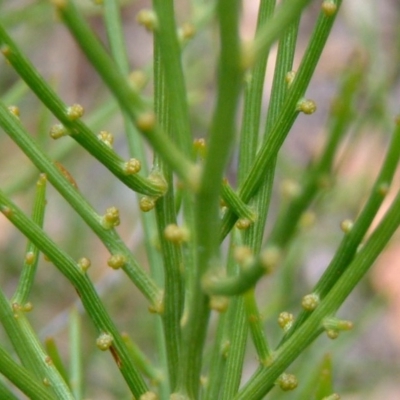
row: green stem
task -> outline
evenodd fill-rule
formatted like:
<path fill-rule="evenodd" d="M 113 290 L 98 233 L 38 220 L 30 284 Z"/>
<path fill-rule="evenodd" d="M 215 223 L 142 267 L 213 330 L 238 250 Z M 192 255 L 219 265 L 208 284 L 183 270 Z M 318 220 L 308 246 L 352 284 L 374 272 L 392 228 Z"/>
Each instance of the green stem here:
<path fill-rule="evenodd" d="M 128 75 L 129 71 L 129 61 L 127 55 L 120 14 L 120 7 L 116 1 L 112 0 L 104 0 L 104 15 L 111 51 L 115 62 L 123 75 Z M 162 268 L 162 260 L 159 252 L 154 250 L 154 239 L 157 235 L 157 230 L 156 219 L 153 213 L 141 213 L 140 216 L 145 236 L 145 243 L 146 251 L 150 266 L 151 275 L 159 286 L 163 286 L 164 274 Z M 124 123 L 131 157 L 138 157 L 142 161 L 142 170 L 148 175 L 148 169 L 143 141 L 140 136 L 138 131 L 126 111 L 123 112 Z M 155 322 L 155 332 L 157 344 L 159 360 L 163 369 L 167 369 L 168 361 L 166 347 L 161 318 L 156 318 Z M 160 387 L 160 395 L 165 399 L 170 391 L 168 379 L 158 379 Z M 137 348 L 133 354 L 138 354 Z M 154 381 L 157 378 L 153 377 Z"/>
<path fill-rule="evenodd" d="M 281 110 L 268 136 L 257 154 L 256 158 L 246 179 L 240 187 L 239 194 L 242 200 L 247 203 L 257 191 L 263 181 L 265 174 L 270 167 L 298 114 L 297 105 L 298 101 L 302 98 L 313 74 L 334 22 L 334 15 L 328 16 L 321 12 L 308 46 L 298 71 L 294 80 L 291 85 Z M 226 236 L 231 229 L 237 218 L 229 211 L 224 217 L 222 224 L 221 235 L 222 240 Z M 335 3 L 338 9 L 342 0 L 337 0 Z M 293 3 L 287 3 L 288 7 Z"/>
<path fill-rule="evenodd" d="M 184 298 L 183 283 L 183 267 L 182 247 L 181 243 L 175 243 L 165 237 L 165 230 L 169 224 L 177 225 L 174 196 L 172 171 L 157 152 L 155 159 L 155 168 L 160 170 L 168 184 L 169 189 L 165 196 L 159 199 L 156 204 L 156 216 L 164 268 L 164 297 L 163 301 L 164 311 L 162 315 L 167 355 L 168 367 L 171 390 L 175 390 L 178 378 L 181 338 L 180 322 L 182 315 Z M 158 37 L 154 41 L 154 83 L 155 111 L 161 127 L 169 134 L 172 139 L 177 140 L 173 128 L 169 93 L 166 84 L 164 66 L 166 62 L 163 58 Z"/>
<path fill-rule="evenodd" d="M 45 362 L 48 358 L 32 328 L 27 320 L 23 310 L 24 305 L 14 303 L 11 305 L 1 290 L 0 293 L 0 320 L 15 350 L 23 365 L 39 380 L 48 384 L 50 393 L 53 393 L 58 399 L 73 400 L 72 394 L 56 368 L 51 362 Z"/>
<path fill-rule="evenodd" d="M 18 400 L 18 399 L 11 391 L 1 379 L 0 382 L 0 398 L 3 400 Z"/>
<path fill-rule="evenodd" d="M 81 321 L 79 313 L 76 308 L 72 308 L 70 315 L 69 322 L 70 356 L 70 385 L 76 399 L 80 399 L 83 398 L 83 375 L 82 340 L 82 334 Z"/>
<path fill-rule="evenodd" d="M 99 334 L 106 334 L 111 336 L 112 342 L 109 348 L 118 367 L 126 382 L 134 395 L 138 397 L 147 391 L 147 387 L 141 376 L 132 362 L 125 345 L 118 331 L 110 317 L 106 311 L 92 283 L 84 271 L 79 268 L 75 261 L 59 249 L 57 245 L 34 223 L 14 204 L 0 191 L 0 208 L 4 215 L 29 239 L 37 246 L 71 283 L 75 288 L 80 298 L 87 313 L 96 327 Z"/>
<path fill-rule="evenodd" d="M 295 1 L 286 1 L 278 8 L 274 16 L 270 22 L 266 24 L 258 31 L 251 49 L 252 51 L 251 56 L 254 57 L 254 61 L 263 56 L 266 50 L 268 51 L 270 47 L 274 42 L 283 32 L 290 25 L 302 14 L 303 10 L 312 0 L 297 0 Z"/>
<path fill-rule="evenodd" d="M 227 207 L 239 218 L 247 220 L 250 222 L 256 222 L 257 216 L 253 209 L 242 201 L 238 195 L 237 195 L 229 184 L 229 183 L 224 181 L 221 190 L 221 199 L 225 202 Z"/>
<path fill-rule="evenodd" d="M 12 303 L 15 303 L 23 305 L 27 302 L 33 285 L 37 267 L 39 255 L 39 251 L 30 241 L 27 246 L 23 268 L 16 291 L 12 299 Z M 43 174 L 36 183 L 36 193 L 32 216 L 32 220 L 41 227 L 43 226 L 45 208 L 46 204 L 46 178 Z"/>
<path fill-rule="evenodd" d="M 121 158 L 111 149 L 107 146 L 78 118 L 77 119 L 71 118 L 68 112 L 68 108 L 40 75 L 27 58 L 21 53 L 16 45 L 7 34 L 3 27 L 0 24 L 0 40 L 1 50 L 3 54 L 12 65 L 21 77 L 38 97 L 49 109 L 53 114 L 64 126 L 75 140 L 107 168 L 124 183 L 132 189 L 141 193 L 153 196 L 159 196 L 164 194 L 166 188 L 162 185 L 138 174 L 127 174 L 124 168 L 125 161 Z"/>
<path fill-rule="evenodd" d="M 370 195 L 362 211 L 358 217 L 350 231 L 345 235 L 338 248 L 333 259 L 315 286 L 313 292 L 322 300 L 330 291 L 333 286 L 349 266 L 356 253 L 359 246 L 367 232 L 381 205 L 389 188 L 400 159 L 400 124 L 397 125 L 394 132 L 384 161 L 378 176 L 375 182 Z M 303 311 L 296 320 L 292 328 L 283 339 L 284 343 L 304 322 L 309 316 L 311 312 Z"/>
<path fill-rule="evenodd" d="M 260 367 L 258 370 L 235 398 L 235 400 L 243 400 L 251 398 L 255 400 L 263 398 L 269 390 L 273 387 L 276 380 L 280 375 L 309 344 L 321 333 L 323 320 L 327 317 L 333 316 L 348 296 L 370 268 L 400 224 L 400 191 L 386 214 L 365 245 L 355 257 L 350 265 L 338 280 L 324 299 L 307 320 L 272 356 L 270 365 L 267 367 Z"/>
<path fill-rule="evenodd" d="M 174 13 L 174 0 L 153 0 L 152 3 L 157 16 L 158 24 L 154 34 L 158 44 L 161 58 L 163 60 L 162 67 L 166 88 L 168 92 L 169 110 L 171 117 L 171 123 L 174 134 L 174 141 L 183 153 L 190 154 L 192 143 L 191 131 L 189 121 L 189 114 L 187 100 L 187 92 L 184 77 L 181 58 L 181 51 L 177 35 L 177 28 Z"/>
<path fill-rule="evenodd" d="M 127 78 L 120 73 L 111 59 L 86 22 L 80 14 L 71 0 L 69 0 L 58 7 L 59 14 L 84 53 L 110 90 L 117 99 L 121 107 L 135 124 L 156 151 L 162 156 L 164 160 L 180 177 L 192 189 L 197 187 L 197 175 L 195 167 L 162 130 L 156 122 L 153 113 L 135 91 L 131 87 L 127 82 Z"/>
<path fill-rule="evenodd" d="M 47 387 L 44 387 L 43 382 L 39 383 L 33 375 L 25 368 L 19 365 L 15 362 L 4 348 L 0 347 L 0 372 L 25 394 L 32 400 L 55 400 L 56 398 L 54 395 L 50 394 Z"/>
<path fill-rule="evenodd" d="M 51 359 L 55 367 L 58 371 L 64 380 L 69 386 L 69 377 L 66 369 L 64 365 L 60 354 L 56 344 L 54 338 L 50 337 L 47 337 L 44 342 L 44 344 L 46 351 Z M 72 387 L 71 389 L 73 393 L 74 392 Z"/>
<path fill-rule="evenodd" d="M 329 136 L 325 146 L 318 160 L 313 163 L 302 179 L 300 194 L 296 195 L 290 202 L 281 212 L 268 240 L 271 243 L 283 248 L 289 242 L 296 230 L 299 221 L 303 213 L 312 202 L 323 186 L 324 181 L 330 178 L 335 155 L 340 143 L 348 129 L 353 116 L 353 103 L 355 98 L 359 93 L 362 81 L 362 71 L 363 66 L 359 59 L 355 61 L 345 75 L 338 93 L 334 101 L 329 122 Z"/>
<path fill-rule="evenodd" d="M 184 342 L 182 366 L 181 390 L 191 398 L 198 398 L 199 378 L 201 367 L 201 357 L 209 315 L 208 301 L 207 297 L 201 290 L 200 281 L 201 277 L 208 268 L 211 260 L 218 256 L 219 200 L 222 179 L 235 133 L 235 117 L 241 85 L 242 73 L 240 69 L 240 51 L 238 29 L 239 1 L 219 0 L 217 8 L 217 13 L 219 18 L 221 47 L 218 76 L 218 89 L 217 100 L 209 135 L 209 144 L 199 189 L 196 195 L 195 205 L 196 237 L 198 248 L 202 250 L 198 255 L 193 292 L 188 309 L 188 316 L 184 331 Z"/>
<path fill-rule="evenodd" d="M 271 354 L 271 350 L 266 339 L 264 331 L 264 326 L 263 321 L 256 302 L 255 297 L 254 288 L 245 293 L 244 298 L 246 313 L 252 337 L 253 343 L 257 352 L 259 362 L 263 364 L 267 362 Z"/>
<path fill-rule="evenodd" d="M 269 47 L 267 47 L 251 69 L 247 74 L 245 88 L 245 98 L 243 114 L 243 120 L 241 129 L 240 142 L 239 167 L 239 182 L 243 182 L 249 171 L 258 147 L 263 90 L 264 86 L 265 75 L 269 53 Z M 265 27 L 269 26 L 275 8 L 276 0 L 261 0 L 259 8 L 256 35 Z"/>
<path fill-rule="evenodd" d="M 49 180 L 52 184 L 85 221 L 98 236 L 109 250 L 113 254 L 122 255 L 126 258 L 126 263 L 122 268 L 129 277 L 142 292 L 153 304 L 157 304 L 160 299 L 160 292 L 156 284 L 138 264 L 136 260 L 130 251 L 122 241 L 114 229 L 106 230 L 101 223 L 101 219 L 85 199 L 80 193 L 38 147 L 35 142 L 24 129 L 16 117 L 9 112 L 7 108 L 0 102 L 0 125 L 11 138 L 19 146 L 35 165 L 39 170 L 45 172 Z"/>

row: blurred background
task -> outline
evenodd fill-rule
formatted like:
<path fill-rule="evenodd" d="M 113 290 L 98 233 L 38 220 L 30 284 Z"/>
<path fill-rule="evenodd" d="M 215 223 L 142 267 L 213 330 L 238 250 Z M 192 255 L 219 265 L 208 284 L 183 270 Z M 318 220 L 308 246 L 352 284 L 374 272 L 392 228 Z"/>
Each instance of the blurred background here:
<path fill-rule="evenodd" d="M 318 154 L 326 139 L 328 115 L 342 75 L 355 55 L 364 61 L 363 82 L 357 102 L 356 115 L 335 164 L 335 185 L 324 192 L 312 206 L 313 224 L 303 229 L 293 242 L 285 267 L 289 272 L 285 277 L 286 292 L 279 291 L 282 276 L 266 279 L 258 287 L 260 307 L 266 319 L 266 331 L 272 345 L 277 345 L 281 334 L 276 321 L 280 311 L 299 312 L 300 297 L 309 292 L 330 261 L 341 238 L 340 222 L 347 218 L 354 219 L 365 201 L 380 166 L 393 126 L 393 117 L 399 113 L 400 85 L 400 9 L 398 0 L 345 0 L 306 96 L 316 101 L 318 109 L 312 116 L 299 116 L 282 150 L 278 163 L 274 194 L 267 229 L 271 229 L 282 202 L 281 182 L 299 180 L 304 169 Z M 325 353 L 332 354 L 335 388 L 345 400 L 400 399 L 400 231 L 394 238 L 366 277 L 342 308 L 341 315 L 355 322 L 354 331 L 342 334 L 336 342 L 322 336 L 290 369 L 299 377 L 300 387 L 292 393 L 273 392 L 273 399 L 302 399 Z M 115 150 L 123 157 L 128 157 L 123 124 L 116 105 L 94 70 L 88 63 L 47 1 L 3 0 L 0 4 L 0 19 L 14 39 L 67 104 L 81 103 L 86 111 L 84 119 L 94 131 L 107 130 L 115 134 Z M 23 123 L 54 160 L 61 162 L 74 178 L 81 192 L 101 215 L 112 204 L 120 208 L 121 222 L 118 231 L 142 264 L 147 266 L 136 196 L 68 137 L 53 142 L 48 135 L 51 125 L 57 122 L 18 78 L 12 68 L 0 59 L 0 94 L 7 105 L 18 105 Z M 87 255 L 92 261 L 90 275 L 101 293 L 107 307 L 121 331 L 127 331 L 153 360 L 152 315 L 148 313 L 146 301 L 121 272 L 110 271 L 107 265 L 108 252 L 62 198 L 48 185 L 45 229 L 60 246 L 76 259 Z M 202 11 L 207 2 L 202 0 L 176 0 L 176 7 L 179 24 L 194 22 L 199 26 L 196 35 L 185 47 L 184 59 L 193 130 L 196 137 L 205 137 L 214 99 L 217 27 L 214 21 Z M 30 320 L 42 338 L 53 336 L 68 363 L 68 317 L 71 307 L 79 307 L 74 290 L 52 265 L 41 257 L 31 301 L 34 306 Z M 112 399 L 128 398 L 121 378 L 109 357 L 95 351 L 94 330 L 86 317 L 82 315 L 84 364 L 87 382 L 87 398 Z M 31 208 L 38 171 L 4 133 L 0 131 L 0 185 L 29 215 Z M 151 1 L 121 1 L 125 36 L 132 70 L 141 71 L 144 80 L 148 80 L 143 93 L 151 99 L 152 36 L 135 21 L 140 9 L 151 7 Z M 0 215 L 0 283 L 7 295 L 12 297 L 22 267 L 26 242 L 7 220 Z M 302 18 L 294 69 L 299 65 L 320 8 L 320 1 L 313 1 Z M 254 36 L 259 1 L 254 0 L 243 1 L 241 33 L 245 41 Z M 78 0 L 79 4 L 99 37 L 106 43 L 106 36 L 100 8 L 88 0 Z M 273 46 L 266 76 L 263 113 L 265 119 L 276 53 Z M 250 348 L 244 378 L 248 377 L 257 365 L 254 351 Z M 381 214 L 400 188 L 400 176 L 398 172 Z M 234 151 L 228 176 L 235 176 L 237 155 Z"/>

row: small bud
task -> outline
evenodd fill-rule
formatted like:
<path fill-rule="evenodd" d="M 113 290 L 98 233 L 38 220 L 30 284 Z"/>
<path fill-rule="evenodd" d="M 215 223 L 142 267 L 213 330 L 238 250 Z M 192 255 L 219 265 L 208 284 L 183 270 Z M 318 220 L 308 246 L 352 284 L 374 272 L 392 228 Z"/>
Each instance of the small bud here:
<path fill-rule="evenodd" d="M 333 0 L 324 0 L 321 7 L 323 13 L 328 17 L 332 16 L 336 13 L 337 9 L 337 6 Z"/>
<path fill-rule="evenodd" d="M 39 176 L 39 178 L 36 183 L 36 184 L 39 188 L 41 186 L 45 186 L 47 182 L 47 175 L 45 173 L 41 173 Z"/>
<path fill-rule="evenodd" d="M 226 340 L 224 342 L 223 340 L 220 350 L 220 354 L 223 356 L 221 357 L 227 358 L 228 356 L 231 345 L 231 344 L 230 340 Z"/>
<path fill-rule="evenodd" d="M 226 311 L 228 307 L 229 303 L 229 298 L 224 296 L 211 296 L 210 298 L 209 305 L 210 309 L 221 313 Z"/>
<path fill-rule="evenodd" d="M 294 390 L 298 385 L 298 381 L 295 375 L 291 374 L 284 373 L 278 378 L 277 382 L 280 387 L 283 391 L 287 391 Z"/>
<path fill-rule="evenodd" d="M 312 311 L 316 309 L 320 302 L 320 299 L 318 295 L 314 293 L 312 293 L 303 297 L 302 302 L 302 307 L 307 311 Z"/>
<path fill-rule="evenodd" d="M 26 253 L 25 258 L 25 264 L 29 265 L 33 265 L 36 259 L 35 254 L 33 251 L 30 251 Z"/>
<path fill-rule="evenodd" d="M 101 222 L 102 226 L 106 229 L 111 229 L 120 224 L 119 210 L 117 208 L 113 206 L 114 207 L 109 207 L 106 211 L 105 215 L 102 217 Z"/>
<path fill-rule="evenodd" d="M 137 127 L 141 132 L 146 133 L 147 133 L 153 130 L 155 126 L 156 122 L 156 118 L 154 112 L 148 111 L 150 112 L 145 112 L 138 116 L 136 122 Z"/>
<path fill-rule="evenodd" d="M 139 202 L 139 206 L 140 208 L 143 212 L 147 212 L 151 210 L 155 207 L 156 199 L 152 197 L 147 196 L 143 196 L 140 200 Z"/>
<path fill-rule="evenodd" d="M 122 268 L 126 263 L 126 257 L 123 255 L 119 254 L 115 254 L 110 257 L 107 262 L 108 266 L 116 270 Z"/>
<path fill-rule="evenodd" d="M 29 312 L 33 310 L 33 304 L 30 302 L 28 302 L 24 304 L 21 308 L 21 310 L 25 312 Z"/>
<path fill-rule="evenodd" d="M 286 73 L 285 80 L 287 84 L 288 88 L 290 87 L 294 80 L 296 76 L 296 72 L 294 71 L 290 71 Z"/>
<path fill-rule="evenodd" d="M 51 383 L 49 379 L 48 378 L 44 378 L 42 382 L 43 382 L 44 386 L 49 387 L 51 386 Z"/>
<path fill-rule="evenodd" d="M 203 159 L 205 158 L 206 154 L 206 142 L 204 138 L 197 138 L 199 139 L 195 139 L 193 143 L 193 147 L 197 156 Z"/>
<path fill-rule="evenodd" d="M 348 219 L 344 220 L 343 220 L 340 225 L 341 229 L 344 233 L 349 233 L 353 227 L 354 224 L 352 220 Z"/>
<path fill-rule="evenodd" d="M 336 339 L 339 335 L 340 331 L 348 331 L 352 329 L 354 324 L 350 321 L 346 320 L 341 320 L 335 317 L 327 317 L 329 318 L 325 318 L 323 322 L 323 326 L 329 338 L 334 339 Z"/>
<path fill-rule="evenodd" d="M 316 103 L 312 100 L 302 98 L 297 104 L 297 111 L 303 112 L 305 114 L 310 115 L 308 114 L 313 114 L 316 110 L 317 108 Z"/>
<path fill-rule="evenodd" d="M 7 45 L 3 45 L 1 46 L 1 50 L 2 54 L 6 57 L 9 57 L 10 56 L 12 52 L 9 46 Z"/>
<path fill-rule="evenodd" d="M 254 261 L 254 254 L 252 249 L 248 246 L 237 246 L 234 250 L 234 258 L 237 263 L 241 266 L 245 268 L 251 265 Z"/>
<path fill-rule="evenodd" d="M 183 227 L 180 227 L 175 224 L 168 224 L 164 230 L 164 237 L 169 241 L 176 244 L 180 244 L 189 240 L 189 233 L 187 229 Z"/>
<path fill-rule="evenodd" d="M 323 324 L 324 328 L 327 329 L 333 329 L 341 331 L 348 331 L 352 329 L 354 324 L 350 321 L 346 320 L 342 320 L 335 317 L 329 317 L 324 319 Z"/>
<path fill-rule="evenodd" d="M 74 121 L 80 118 L 84 115 L 84 108 L 79 104 L 73 104 L 73 105 L 67 108 L 67 114 L 68 118 L 72 121 Z"/>
<path fill-rule="evenodd" d="M 7 107 L 10 113 L 14 115 L 14 116 L 18 118 L 20 115 L 20 111 L 18 107 L 16 106 L 9 106 Z"/>
<path fill-rule="evenodd" d="M 398 115 L 396 116 L 394 121 L 397 126 L 400 126 L 400 115 Z"/>
<path fill-rule="evenodd" d="M 150 31 L 151 32 L 155 31 L 158 27 L 158 19 L 156 14 L 153 10 L 145 9 L 144 9 L 138 12 L 136 19 L 138 23 L 146 28 L 146 30 Z"/>
<path fill-rule="evenodd" d="M 387 183 L 383 183 L 379 185 L 378 189 L 378 193 L 383 196 L 386 196 L 388 193 L 390 189 L 390 185 Z"/>
<path fill-rule="evenodd" d="M 141 171 L 141 162 L 138 160 L 134 158 L 131 158 L 131 159 L 124 163 L 124 170 L 127 175 L 131 175 L 136 174 Z"/>
<path fill-rule="evenodd" d="M 50 356 L 46 356 L 44 360 L 46 364 L 50 366 L 53 365 L 53 361 L 51 357 Z"/>
<path fill-rule="evenodd" d="M 326 330 L 326 333 L 328 337 L 329 338 L 333 340 L 337 338 L 339 335 L 339 331 L 332 329 L 328 329 L 330 330 Z"/>
<path fill-rule="evenodd" d="M 113 341 L 113 337 L 109 334 L 105 333 L 103 333 L 97 338 L 96 343 L 96 345 L 100 350 L 104 351 L 108 350 L 111 346 Z"/>
<path fill-rule="evenodd" d="M 286 179 L 282 181 L 280 190 L 283 198 L 290 200 L 297 197 L 301 194 L 301 187 L 298 182 L 295 181 L 291 179 Z"/>
<path fill-rule="evenodd" d="M 270 273 L 273 272 L 280 261 L 282 256 L 281 250 L 278 247 L 274 246 L 270 246 L 263 250 L 260 254 L 260 260 L 261 264 L 265 270 L 266 273 Z"/>
<path fill-rule="evenodd" d="M 290 329 L 294 321 L 294 316 L 292 313 L 286 312 L 281 312 L 279 315 L 278 319 L 278 323 L 281 328 L 286 332 Z"/>
<path fill-rule="evenodd" d="M 179 39 L 182 45 L 188 41 L 192 38 L 193 38 L 196 32 L 194 25 L 188 22 L 186 22 L 179 28 L 178 33 Z"/>
<path fill-rule="evenodd" d="M 78 260 L 78 265 L 79 269 L 83 272 L 85 272 L 90 268 L 91 264 L 91 263 L 90 259 L 86 258 L 87 257 L 83 257 Z"/>
<path fill-rule="evenodd" d="M 114 136 L 110 132 L 106 131 L 101 131 L 97 136 L 99 140 L 105 144 L 108 147 L 112 149 L 113 148 Z"/>
<path fill-rule="evenodd" d="M 306 229 L 311 227 L 315 224 L 316 218 L 316 214 L 312 211 L 306 211 L 304 212 L 303 212 L 300 218 L 299 223 L 300 228 Z"/>
<path fill-rule="evenodd" d="M 8 219 L 9 218 L 12 216 L 13 212 L 11 208 L 7 206 L 2 206 L 4 205 L 0 206 L 0 210 L 4 216 L 5 215 Z"/>
<path fill-rule="evenodd" d="M 246 218 L 239 218 L 236 223 L 235 226 L 240 230 L 245 230 L 249 228 L 251 226 L 252 222 L 252 221 Z"/>
<path fill-rule="evenodd" d="M 150 391 L 145 393 L 140 396 L 139 400 L 158 400 L 158 397 L 156 393 Z"/>
<path fill-rule="evenodd" d="M 54 124 L 50 129 L 50 137 L 54 139 L 58 139 L 69 134 L 66 128 L 61 124 Z"/>
<path fill-rule="evenodd" d="M 104 1 L 102 0 L 92 0 L 95 5 L 100 5 L 104 4 Z"/>
<path fill-rule="evenodd" d="M 147 76 L 143 71 L 139 70 L 135 70 L 130 73 L 128 78 L 129 82 L 135 91 L 139 91 L 144 88 L 148 80 Z"/>

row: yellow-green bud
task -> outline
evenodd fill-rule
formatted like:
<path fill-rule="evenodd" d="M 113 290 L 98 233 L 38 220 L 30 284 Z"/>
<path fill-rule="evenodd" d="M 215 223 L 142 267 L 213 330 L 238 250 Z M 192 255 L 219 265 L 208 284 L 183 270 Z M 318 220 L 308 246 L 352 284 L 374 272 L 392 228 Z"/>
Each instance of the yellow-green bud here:
<path fill-rule="evenodd" d="M 151 210 L 155 207 L 156 199 L 152 197 L 147 196 L 143 196 L 140 200 L 139 202 L 139 206 L 140 208 L 143 212 L 147 212 Z"/>
<path fill-rule="evenodd" d="M 86 258 L 87 257 L 83 257 L 78 260 L 78 266 L 82 272 L 86 272 L 88 270 L 91 265 L 91 263 L 90 259 Z"/>
<path fill-rule="evenodd" d="M 209 305 L 210 309 L 221 313 L 226 311 L 228 307 L 229 303 L 229 298 L 224 296 L 211 296 L 210 298 Z"/>
<path fill-rule="evenodd" d="M 155 31 L 158 27 L 158 19 L 156 13 L 152 10 L 146 9 L 142 9 L 144 10 L 139 11 L 136 18 L 138 23 L 146 28 L 146 30 L 151 31 Z"/>
<path fill-rule="evenodd" d="M 139 400 L 158 400 L 158 397 L 156 393 L 148 391 L 140 396 Z"/>
<path fill-rule="evenodd" d="M 324 0 L 321 7 L 322 11 L 325 15 L 329 17 L 334 15 L 335 14 L 337 10 L 337 6 L 333 0 Z"/>
<path fill-rule="evenodd" d="M 111 229 L 120 224 L 119 210 L 115 207 L 113 206 L 108 208 L 107 208 L 106 212 L 102 218 L 101 222 L 103 227 L 106 229 Z"/>
<path fill-rule="evenodd" d="M 102 333 L 97 339 L 96 341 L 96 345 L 100 350 L 104 351 L 108 350 L 111 346 L 113 342 L 113 338 L 110 334 L 106 333 Z"/>
<path fill-rule="evenodd" d="M 305 114 L 310 115 L 308 114 L 312 114 L 316 111 L 317 107 L 316 104 L 313 100 L 309 99 L 301 99 L 297 104 L 297 110 L 304 113 Z"/>
<path fill-rule="evenodd" d="M 76 120 L 80 118 L 84 115 L 84 108 L 79 104 L 73 104 L 73 105 L 67 108 L 67 114 L 68 118 L 72 121 Z"/>
<path fill-rule="evenodd" d="M 320 299 L 318 295 L 314 293 L 310 293 L 312 294 L 305 295 L 302 300 L 302 307 L 307 311 L 312 311 L 316 309 L 320 302 Z"/>
<path fill-rule="evenodd" d="M 107 147 L 111 148 L 113 147 L 114 137 L 110 132 L 106 131 L 101 131 L 98 135 L 99 140 L 104 143 Z"/>
<path fill-rule="evenodd" d="M 260 254 L 260 260 L 261 264 L 265 270 L 266 273 L 270 273 L 273 272 L 280 261 L 282 256 L 281 250 L 276 246 L 268 246 L 267 248 L 263 250 Z"/>
<path fill-rule="evenodd" d="M 116 270 L 122 268 L 126 263 L 126 258 L 124 255 L 118 254 L 114 254 L 108 259 L 107 264 L 112 268 Z"/>
<path fill-rule="evenodd" d="M 344 220 L 343 220 L 340 225 L 341 229 L 344 233 L 349 233 L 353 227 L 354 224 L 352 220 L 348 219 Z"/>
<path fill-rule="evenodd" d="M 173 243 L 178 244 L 188 241 L 189 237 L 189 233 L 187 229 L 183 227 L 179 227 L 178 225 L 174 224 L 168 224 L 164 230 L 164 235 L 165 239 Z"/>
<path fill-rule="evenodd" d="M 287 391 L 294 390 L 298 385 L 298 381 L 295 375 L 291 374 L 284 373 L 278 378 L 277 382 L 280 387 L 283 391 Z"/>
<path fill-rule="evenodd" d="M 281 312 L 279 315 L 278 319 L 278 323 L 281 328 L 286 332 L 290 329 L 293 324 L 294 320 L 294 315 L 288 312 Z"/>
<path fill-rule="evenodd" d="M 246 230 L 247 229 L 251 226 L 252 222 L 252 221 L 246 218 L 239 218 L 236 223 L 235 225 L 238 229 L 242 230 Z"/>
<path fill-rule="evenodd" d="M 294 80 L 296 76 L 296 72 L 294 71 L 290 71 L 286 73 L 285 80 L 288 86 L 289 87 L 290 87 Z"/>
<path fill-rule="evenodd" d="M 137 174 L 141 169 L 141 162 L 135 158 L 131 158 L 131 159 L 124 163 L 124 170 L 126 174 L 130 175 Z"/>
<path fill-rule="evenodd" d="M 61 124 L 54 124 L 50 129 L 50 137 L 54 139 L 58 139 L 69 134 L 65 127 Z"/>

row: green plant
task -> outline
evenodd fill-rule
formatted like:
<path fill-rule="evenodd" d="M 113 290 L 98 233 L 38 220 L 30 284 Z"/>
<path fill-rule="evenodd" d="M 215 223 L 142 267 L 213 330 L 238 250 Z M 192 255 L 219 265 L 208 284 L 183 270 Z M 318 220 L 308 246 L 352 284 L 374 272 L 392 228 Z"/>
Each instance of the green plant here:
<path fill-rule="evenodd" d="M 0 372 L 31 399 L 81 399 L 90 384 L 85 385 L 81 354 L 83 330 L 98 349 L 110 352 L 127 388 L 114 390 L 117 398 L 156 399 L 262 399 L 277 385 L 285 391 L 296 388 L 298 379 L 286 370 L 324 330 L 331 339 L 352 328 L 352 323 L 335 314 L 372 265 L 400 224 L 400 192 L 373 231 L 367 233 L 391 185 L 400 155 L 400 123 L 389 123 L 393 132 L 381 169 L 356 220 L 342 222 L 344 235 L 328 267 L 309 294 L 293 293 L 293 256 L 300 256 L 304 226 L 314 204 L 324 204 L 324 194 L 332 184 L 337 156 L 346 134 L 363 126 L 354 111 L 360 106 L 360 94 L 366 79 L 366 61 L 356 55 L 340 78 L 337 98 L 330 110 L 325 147 L 301 174 L 285 184 L 286 198 L 270 232 L 265 235 L 271 202 L 278 154 L 299 114 L 313 114 L 317 104 L 305 96 L 342 2 L 338 0 L 316 1 L 321 7 L 299 67 L 293 72 L 300 18 L 311 2 L 307 0 L 287 0 L 277 7 L 274 0 L 261 0 L 255 38 L 245 45 L 239 35 L 241 2 L 236 0 L 203 1 L 191 0 L 192 20 L 178 30 L 173 0 L 153 0 L 153 10 L 142 10 L 137 19 L 154 35 L 153 62 L 140 73 L 131 74 L 121 22 L 120 5 L 116 0 L 104 0 L 99 8 L 107 33 L 106 50 L 84 18 L 85 10 L 69 0 L 35 3 L 31 8 L 46 13 L 53 7 L 112 96 L 86 117 L 81 104 L 66 105 L 52 85 L 42 77 L 11 33 L 13 20 L 3 17 L 0 27 L 0 47 L 7 62 L 41 102 L 38 135 L 32 136 L 13 104 L 23 100 L 27 90 L 19 81 L 5 93 L 0 104 L 0 126 L 37 168 L 14 176 L 14 182 L 0 192 L 1 212 L 29 241 L 15 294 L 9 298 L 0 290 L 0 319 L 13 348 L 0 346 Z M 108 267 L 122 271 L 148 302 L 156 356 L 149 358 L 129 334 L 121 333 L 113 313 L 134 306 L 125 302 L 109 314 L 107 302 L 93 282 L 87 251 L 76 261 L 76 247 L 80 250 L 81 233 L 76 233 L 71 248 L 66 252 L 44 228 L 47 180 L 79 216 L 79 226 L 88 226 L 109 253 Z M 66 369 L 53 338 L 44 346 L 25 314 L 32 309 L 30 299 L 35 290 L 39 253 L 43 254 L 72 285 L 97 333 L 92 332 L 74 307 L 70 316 L 70 372 Z M 102 215 L 88 201 L 89 188 L 80 186 L 85 174 L 71 176 L 58 161 L 78 152 L 75 142 L 113 174 L 113 178 L 138 194 L 138 206 L 147 260 L 137 256 L 115 228 L 128 216 L 109 204 Z M 203 124 L 194 113 L 199 110 L 190 97 L 186 76 L 192 72 L 184 64 L 184 55 L 190 52 L 192 36 L 208 30 L 218 31 L 218 47 L 215 103 L 209 123 Z M 303 391 L 300 398 L 337 399 L 331 384 L 332 361 L 327 355 L 319 366 L 302 363 L 317 373 L 315 386 Z M 38 171 L 34 208 L 30 218 L 10 198 L 27 185 Z M 113 149 L 114 136 L 103 129 L 117 112 L 122 118 L 128 156 L 126 160 Z M 278 47 L 265 126 L 262 126 L 264 81 L 270 48 L 277 41 Z M 241 386 L 247 347 L 252 342 L 259 366 Z M 50 128 L 50 136 L 60 142 L 72 138 L 67 144 L 53 149 L 41 132 L 49 127 L 49 112 L 59 121 Z M 256 297 L 255 288 L 270 279 L 276 286 L 269 299 Z M 265 330 L 264 314 L 278 319 L 284 334 Z M 303 306 L 296 319 L 287 310 L 289 296 Z M 3 399 L 17 398 L 8 384 L 0 382 Z M 142 89 L 141 84 L 152 75 L 153 91 Z M 23 17 L 28 10 L 10 10 L 8 16 Z M 239 152 L 236 164 L 230 160 L 234 148 Z M 225 177 L 236 171 L 231 183 Z M 278 337 L 279 341 L 274 347 L 268 343 Z M 20 363 L 9 356 L 15 351 Z M 354 148 L 351 140 L 346 144 L 350 151 Z M 152 160 L 148 158 L 147 149 L 152 149 Z M 195 140 L 194 130 L 203 132 Z M 238 115 L 241 128 L 237 138 Z M 367 106 L 373 107 L 372 94 Z"/>

